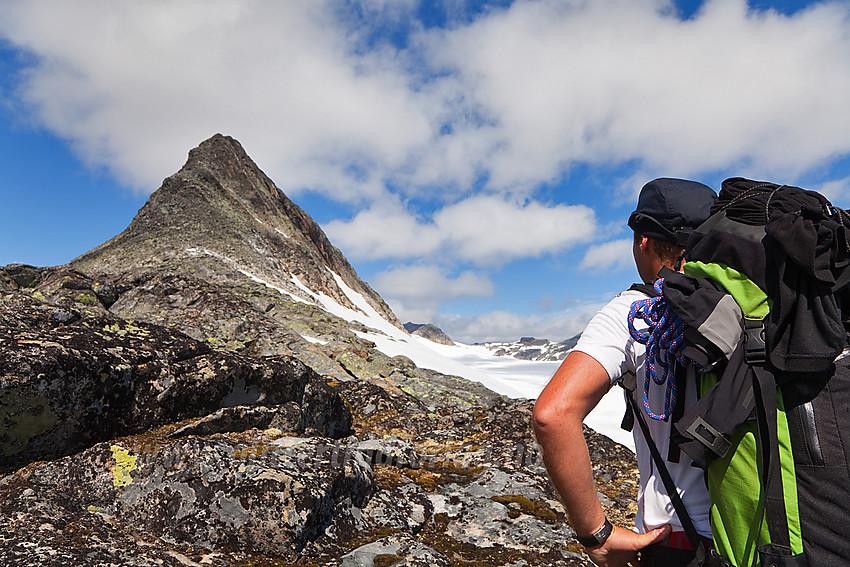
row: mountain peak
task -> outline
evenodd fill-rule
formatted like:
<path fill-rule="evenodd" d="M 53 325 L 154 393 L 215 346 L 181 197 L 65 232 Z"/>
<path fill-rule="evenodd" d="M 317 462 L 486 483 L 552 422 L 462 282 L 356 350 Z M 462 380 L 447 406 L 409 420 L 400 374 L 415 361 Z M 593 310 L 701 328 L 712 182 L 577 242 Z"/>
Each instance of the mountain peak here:
<path fill-rule="evenodd" d="M 340 251 L 332 245 L 317 223 L 285 195 L 248 155 L 237 140 L 217 133 L 190 151 L 186 163 L 178 172 L 165 179 L 161 187 L 153 193 L 124 232 L 71 262 L 74 268 L 88 273 L 121 275 L 132 271 L 161 272 L 181 271 L 224 283 L 247 279 L 263 283 L 298 300 L 319 303 L 324 295 L 345 308 L 360 311 L 370 308 L 397 327 L 402 326 L 385 302 L 359 277 Z"/>
<path fill-rule="evenodd" d="M 263 196 L 274 200 L 280 192 L 274 184 L 259 168 L 236 139 L 220 134 L 216 134 L 189 152 L 187 161 L 178 174 L 188 176 L 194 173 L 202 178 L 207 177 L 217 181 L 238 195 L 254 199 L 257 205 L 256 197 Z"/>

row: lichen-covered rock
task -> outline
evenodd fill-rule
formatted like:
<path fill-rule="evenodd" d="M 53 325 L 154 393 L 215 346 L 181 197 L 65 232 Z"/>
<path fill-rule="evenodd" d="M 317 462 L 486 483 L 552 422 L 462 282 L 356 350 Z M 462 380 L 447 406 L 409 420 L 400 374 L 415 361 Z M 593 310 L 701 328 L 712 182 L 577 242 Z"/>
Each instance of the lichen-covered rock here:
<path fill-rule="evenodd" d="M 182 437 L 190 435 L 201 436 L 206 436 L 216 433 L 241 432 L 250 429 L 277 429 L 283 432 L 304 432 L 304 420 L 301 408 L 295 401 L 275 406 L 239 406 L 222 408 L 201 418 L 196 419 L 168 434 L 173 438 Z"/>
<path fill-rule="evenodd" d="M 384 566 L 405 567 L 451 567 L 452 563 L 444 556 L 435 550 L 422 544 L 406 534 L 398 534 L 383 538 L 371 543 L 364 545 L 341 557 L 335 565 L 339 567 L 379 567 Z"/>
<path fill-rule="evenodd" d="M 165 328 L 43 304 L 23 294 L 13 292 L 0 296 L 4 309 L 0 327 L 0 403 L 2 426 L 0 433 L 0 470 L 36 460 L 60 455 L 121 435 L 136 433 L 191 417 L 204 416 L 224 406 L 252 404 L 274 405 L 302 399 L 306 382 L 319 378 L 308 368 L 293 358 L 257 359 L 213 350 L 207 345 Z M 328 417 L 320 414 L 310 418 L 319 425 L 333 425 L 345 416 Z"/>
<path fill-rule="evenodd" d="M 534 551 L 542 556 L 560 555 L 562 544 L 576 535 L 566 522 L 562 507 L 527 474 L 516 471 L 507 471 L 491 466 L 466 485 L 452 483 L 442 487 L 431 495 L 434 513 L 443 515 L 446 534 L 462 542 L 485 548 L 500 546 L 525 551 Z"/>
<path fill-rule="evenodd" d="M 362 506 L 373 487 L 372 469 L 359 452 L 347 452 L 344 459 L 334 460 L 332 454 L 321 450 L 322 439 L 274 437 L 257 432 L 252 437 L 222 436 L 213 438 L 193 437 L 174 440 L 134 438 L 99 444 L 78 455 L 30 467 L 0 480 L 0 510 L 4 516 L 14 515 L 22 505 L 14 496 L 23 488 L 37 506 L 53 508 L 60 516 L 82 510 L 117 520 L 127 526 L 163 540 L 211 550 L 294 558 L 307 542 L 317 538 L 336 516 L 347 513 L 342 503 Z"/>
<path fill-rule="evenodd" d="M 45 269 L 23 264 L 10 264 L 0 269 L 0 274 L 1 278 L 6 284 L 6 289 L 11 290 L 22 288 L 31 288 L 41 281 Z"/>
<path fill-rule="evenodd" d="M 341 381 L 320 377 L 291 356 L 251 357 L 220 349 L 155 324 L 128 322 L 91 305 L 47 303 L 20 290 L 0 294 L 0 351 L 3 461 L 9 474 L 0 479 L 0 564 L 39 564 L 118 565 L 250 565 L 252 561 L 329 564 L 372 558 L 373 564 L 393 564 L 572 565 L 587 565 L 548 480 L 530 430 L 531 402 L 493 396 L 476 405 L 439 403 L 434 405 L 379 376 Z M 632 454 L 587 430 L 601 498 L 609 516 L 625 524 L 633 520 L 636 473 Z M 392 366 L 396 374 L 412 375 L 408 360 L 400 359 Z M 11 473 L 16 463 L 30 465 Z M 55 461 L 31 461 L 68 455 Z M 451 379 L 437 388 L 451 389 Z"/>
<path fill-rule="evenodd" d="M 304 419 L 304 427 L 308 430 L 315 430 L 331 437 L 339 438 L 350 434 L 353 420 L 349 408 L 338 394 L 324 382 L 320 380 L 314 380 L 305 385 L 302 404 Z"/>

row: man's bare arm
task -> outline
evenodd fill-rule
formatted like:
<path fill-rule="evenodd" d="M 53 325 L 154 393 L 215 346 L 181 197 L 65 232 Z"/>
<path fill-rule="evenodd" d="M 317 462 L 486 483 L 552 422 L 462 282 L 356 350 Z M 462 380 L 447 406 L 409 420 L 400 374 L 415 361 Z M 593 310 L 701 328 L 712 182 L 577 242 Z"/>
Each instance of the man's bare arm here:
<path fill-rule="evenodd" d="M 604 512 L 598 498 L 587 445 L 582 430 L 582 422 L 609 389 L 609 376 L 599 362 L 585 353 L 575 351 L 569 354 L 535 403 L 533 421 L 536 436 L 543 450 L 544 462 L 550 477 L 564 504 L 574 531 L 582 537 L 596 532 L 603 526 L 605 519 Z M 670 528 L 666 526 L 641 535 L 617 526 L 605 544 L 587 549 L 592 560 L 599 566 L 618 567 L 637 563 L 636 552 L 646 546 L 661 540 L 669 534 Z"/>

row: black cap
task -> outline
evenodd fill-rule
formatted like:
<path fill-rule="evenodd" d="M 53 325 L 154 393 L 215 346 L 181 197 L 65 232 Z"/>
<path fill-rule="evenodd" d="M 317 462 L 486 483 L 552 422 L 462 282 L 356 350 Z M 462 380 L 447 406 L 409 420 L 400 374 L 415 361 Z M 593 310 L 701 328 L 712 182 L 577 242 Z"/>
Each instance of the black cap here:
<path fill-rule="evenodd" d="M 628 226 L 640 234 L 672 243 L 684 247 L 692 230 L 704 222 L 710 215 L 710 209 L 716 197 L 715 191 L 703 184 L 693 181 L 669 178 L 660 178 L 649 182 L 641 190 L 636 210 L 630 216 Z"/>

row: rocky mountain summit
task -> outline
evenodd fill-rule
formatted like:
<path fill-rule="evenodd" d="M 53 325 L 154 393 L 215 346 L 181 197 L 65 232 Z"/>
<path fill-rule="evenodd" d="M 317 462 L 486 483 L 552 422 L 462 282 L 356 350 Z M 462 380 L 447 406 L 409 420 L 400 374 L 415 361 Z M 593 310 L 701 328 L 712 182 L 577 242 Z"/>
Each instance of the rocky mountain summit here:
<path fill-rule="evenodd" d="M 420 336 L 436 343 L 450 346 L 456 343 L 440 328 L 432 324 L 417 324 L 409 322 L 404 324 L 404 328 L 412 335 Z"/>
<path fill-rule="evenodd" d="M 316 222 L 282 193 L 248 156 L 237 140 L 217 134 L 192 151 L 182 169 L 167 179 L 142 208 L 126 230 L 106 243 L 74 260 L 71 267 L 91 275 L 149 272 L 161 274 L 178 273 L 197 276 L 211 282 L 228 284 L 239 274 L 282 290 L 288 295 L 310 301 L 317 293 L 327 296 L 338 304 L 357 310 L 341 287 L 347 286 L 361 294 L 383 318 L 400 327 L 394 314 L 377 293 L 361 280 L 339 250 L 332 245 Z"/>
<path fill-rule="evenodd" d="M 276 566 L 589 565 L 548 481 L 530 429 L 532 401 L 502 397 L 477 383 L 421 368 L 403 356 L 386 356 L 370 338 L 401 329 L 389 307 L 355 272 L 318 226 L 264 175 L 234 139 L 217 135 L 191 151 L 185 167 L 164 182 L 123 233 L 65 266 L 43 268 L 16 264 L 0 268 L 0 565 L 93 566 Z M 633 522 L 637 470 L 632 453 L 587 429 L 600 494 L 612 519 Z"/>

